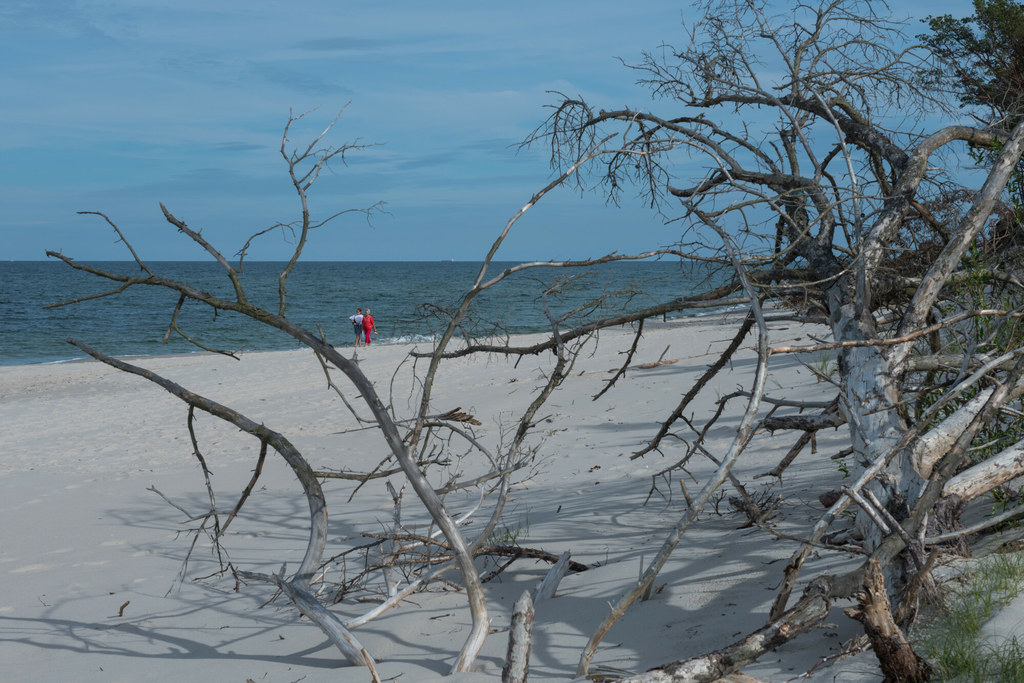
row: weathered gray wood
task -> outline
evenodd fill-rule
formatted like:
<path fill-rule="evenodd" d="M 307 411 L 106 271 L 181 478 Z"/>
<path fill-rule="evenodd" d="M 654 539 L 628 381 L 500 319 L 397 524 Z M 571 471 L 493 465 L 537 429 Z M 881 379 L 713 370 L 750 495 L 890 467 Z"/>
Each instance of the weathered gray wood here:
<path fill-rule="evenodd" d="M 361 146 L 353 144 L 325 148 L 320 143 L 337 121 L 337 117 L 309 146 L 289 151 L 289 132 L 293 124 L 305 115 L 290 116 L 279 148 L 302 207 L 302 220 L 296 223 L 295 249 L 278 278 L 279 305 L 275 314 L 249 302 L 241 280 L 241 258 L 237 269 L 205 237 L 160 205 L 166 221 L 208 252 L 222 267 L 233 285 L 234 298 L 222 298 L 184 283 L 158 276 L 140 259 L 118 227 L 103 214 L 92 212 L 103 217 L 131 252 L 145 276 L 124 276 L 89 266 L 57 252 L 46 252 L 75 269 L 122 284 L 117 289 L 98 296 L 110 296 L 135 285 L 158 286 L 179 293 L 179 309 L 186 299 L 204 303 L 217 311 L 232 311 L 279 330 L 306 345 L 315 353 L 327 372 L 332 365 L 350 380 L 372 413 L 372 418 L 416 494 L 447 541 L 456 566 L 460 569 L 473 622 L 465 642 L 452 667 L 452 672 L 469 671 L 489 632 L 490 623 L 482 585 L 472 551 L 441 499 L 444 491 L 434 491 L 414 456 L 419 440 L 429 433 L 431 394 L 434 379 L 448 342 L 453 338 L 475 295 L 505 278 L 517 269 L 508 270 L 486 282 L 485 277 L 492 259 L 518 219 L 541 198 L 567 180 L 580 166 L 603 153 L 598 147 L 612 136 L 600 141 L 595 149 L 539 191 L 510 219 L 488 253 L 471 290 L 462 299 L 462 305 L 437 342 L 426 375 L 420 382 L 420 409 L 411 428 L 400 432 L 389 407 L 382 402 L 373 384 L 360 369 L 356 357 L 346 358 L 327 341 L 323 332 L 318 336 L 286 318 L 287 280 L 312 231 L 347 210 L 319 222 L 311 221 L 307 192 L 331 159 Z M 572 367 L 557 329 L 560 321 L 547 312 L 559 345 L 558 362 L 546 386 L 521 416 L 515 439 L 508 449 L 509 461 L 486 477 L 504 476 L 499 506 L 503 505 L 508 489 L 508 474 L 533 457 L 531 449 L 520 449 L 534 424 L 534 415 L 565 377 L 562 368 Z M 307 491 L 313 526 L 309 548 L 291 587 L 306 590 L 319 561 L 326 532 L 326 511 L 321 494 L 318 498 L 309 491 L 318 483 L 307 464 L 302 471 L 295 469 Z M 200 348 L 206 348 L 178 329 L 176 308 L 171 327 Z M 249 238 L 240 253 L 244 255 L 252 241 L 267 231 L 261 231 Z M 594 264 L 620 259 L 612 254 L 590 262 Z M 178 396 L 188 402 L 190 394 L 174 384 Z M 370 215 L 380 204 L 353 210 Z M 251 431 L 268 443 L 273 443 L 265 431 Z M 628 258 L 641 258 L 671 251 L 660 250 Z M 61 306 L 86 299 L 78 299 L 55 304 Z M 541 266 L 537 264 L 522 264 L 517 268 Z M 251 430 L 262 429 L 260 425 L 251 425 Z M 496 510 L 491 524 L 501 512 Z M 579 267 L 588 262 L 574 262 Z"/>
<path fill-rule="evenodd" d="M 938 425 L 922 436 L 913 446 L 911 457 L 918 472 L 923 477 L 930 477 L 935 465 L 952 446 L 974 418 L 981 410 L 992 393 L 992 389 L 986 389 L 960 407 Z"/>
<path fill-rule="evenodd" d="M 973 525 L 922 539 L 922 544 L 929 545 L 945 542 L 982 531 L 1018 517 L 1024 516 L 1024 505 L 1021 505 L 993 517 L 989 517 Z M 980 557 L 975 546 L 972 550 L 972 557 Z"/>
<path fill-rule="evenodd" d="M 553 597 L 561 580 L 568 571 L 571 552 L 565 551 L 551 568 L 539 585 L 535 588 L 531 597 L 534 606 L 543 600 L 548 599 Z"/>
<path fill-rule="evenodd" d="M 96 350 L 84 343 L 71 339 L 67 340 L 94 358 L 121 371 L 139 376 L 159 386 L 192 407 L 197 408 L 231 424 L 274 448 L 287 463 L 300 482 L 307 500 L 310 513 L 310 529 L 306 552 L 293 580 L 302 588 L 306 588 L 321 561 L 327 538 L 327 512 L 326 503 L 321 486 L 309 464 L 294 445 L 280 433 L 254 421 L 235 410 L 186 389 L 180 385 L 152 371 L 114 358 Z"/>
<path fill-rule="evenodd" d="M 349 662 L 357 666 L 366 666 L 374 671 L 374 662 L 372 658 L 354 635 L 347 629 L 336 615 L 328 610 L 307 591 L 280 577 L 276 577 L 278 586 L 289 598 L 302 614 L 306 616 L 318 626 L 344 655 Z"/>
<path fill-rule="evenodd" d="M 846 615 L 864 624 L 865 629 L 886 680 L 912 682 L 930 680 L 930 666 L 916 655 L 902 632 L 896 624 L 893 617 L 882 571 L 877 560 L 871 559 L 867 564 L 863 587 L 858 597 L 859 608 L 845 610 Z"/>
<path fill-rule="evenodd" d="M 768 333 L 758 297 L 738 260 L 732 241 L 715 223 L 701 216 L 709 226 L 718 231 L 732 261 L 738 278 L 742 283 L 750 302 L 750 312 L 757 322 L 759 333 L 757 339 L 758 358 L 748 404 L 728 451 L 712 477 L 706 481 L 690 508 L 678 521 L 663 542 L 658 552 L 634 586 L 617 601 L 609 614 L 595 630 L 581 654 L 576 675 L 585 677 L 600 643 L 611 628 L 625 613 L 629 606 L 646 594 L 685 533 L 697 519 L 708 501 L 720 485 L 728 478 L 732 468 L 752 437 L 757 421 L 757 415 L 767 379 L 768 351 Z"/>
<path fill-rule="evenodd" d="M 1005 449 L 996 455 L 949 479 L 943 488 L 942 497 L 956 495 L 965 500 L 973 500 L 1002 484 L 1024 475 L 1024 441 L 1020 441 Z"/>
<path fill-rule="evenodd" d="M 962 405 L 923 435 L 916 440 L 911 450 L 911 459 L 914 467 L 921 476 L 926 478 L 931 476 L 933 469 L 940 459 L 949 451 L 960 436 L 981 411 L 994 392 L 994 388 L 986 388 Z M 1014 362 L 1018 355 L 1014 350 L 994 358 L 989 359 L 968 378 L 957 384 L 942 400 L 949 401 L 962 394 L 972 387 L 987 380 L 989 371 L 1010 362 Z M 1014 392 L 1023 391 L 1022 380 L 1018 380 L 1014 387 Z"/>
<path fill-rule="evenodd" d="M 621 683 L 707 683 L 720 680 L 736 673 L 743 667 L 757 660 L 761 655 L 818 626 L 828 614 L 830 600 L 822 594 L 814 594 L 804 598 L 777 620 L 754 632 L 743 639 L 720 650 L 687 660 L 674 662 L 625 679 Z"/>
<path fill-rule="evenodd" d="M 382 572 L 387 590 L 388 598 L 393 598 L 398 592 L 398 586 L 394 576 L 393 563 L 397 555 L 398 545 L 393 537 L 382 544 L 381 553 Z M 386 487 L 393 500 L 394 506 L 392 533 L 397 536 L 401 529 L 401 517 L 402 495 L 396 491 L 389 479 L 386 483 Z"/>
<path fill-rule="evenodd" d="M 846 424 L 846 417 L 840 412 L 827 412 L 816 415 L 790 415 L 766 418 L 763 422 L 764 427 L 770 431 L 789 429 L 808 431 L 816 431 L 831 428 L 836 428 Z"/>
<path fill-rule="evenodd" d="M 527 680 L 532 636 L 532 628 L 534 617 L 534 604 L 529 593 L 525 590 L 515 604 L 510 625 L 508 648 L 506 662 L 502 672 L 502 683 L 523 683 Z"/>

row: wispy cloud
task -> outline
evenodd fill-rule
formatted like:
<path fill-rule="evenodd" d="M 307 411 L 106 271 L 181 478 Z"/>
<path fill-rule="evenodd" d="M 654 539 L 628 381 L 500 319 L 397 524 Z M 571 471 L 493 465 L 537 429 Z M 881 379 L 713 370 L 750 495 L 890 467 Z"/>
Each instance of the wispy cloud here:
<path fill-rule="evenodd" d="M 386 200 L 394 213 L 386 229 L 373 233 L 393 258 L 416 258 L 442 229 L 449 234 L 502 220 L 550 176 L 543 150 L 518 151 L 515 145 L 546 117 L 547 89 L 581 94 L 608 106 L 645 106 L 647 94 L 613 57 L 635 58 L 641 50 L 679 38 L 679 0 L 649 0 L 641 10 L 619 0 L 592 0 L 586 4 L 528 0 L 508 4 L 455 0 L 441 4 L 407 0 L 379 3 L 308 0 L 298 3 L 191 0 L 158 1 L 0 0 L 0 130 L 0 179 L 4 179 L 5 226 L 35 228 L 4 231 L 7 257 L 39 256 L 39 242 L 55 246 L 49 238 L 78 209 L 108 209 L 135 221 L 161 220 L 155 203 L 165 199 L 208 225 L 260 225 L 289 216 L 295 205 L 278 151 L 288 114 L 323 106 L 290 133 L 294 145 L 316 137 L 345 103 L 352 100 L 327 144 L 359 140 L 387 144 L 355 154 L 318 183 L 313 198 L 318 210 Z M 60 234 L 83 248 L 101 249 L 70 230 Z"/>
<path fill-rule="evenodd" d="M 322 52 L 376 51 L 389 48 L 393 45 L 395 41 L 374 38 L 347 36 L 336 36 L 307 40 L 292 44 L 291 47 L 301 51 Z"/>
<path fill-rule="evenodd" d="M 258 151 L 256 152 L 267 151 L 270 149 L 267 145 L 256 144 L 239 141 L 228 141 L 211 145 L 210 148 L 217 152 L 245 152 Z"/>
<path fill-rule="evenodd" d="M 249 66 L 249 71 L 267 83 L 284 87 L 285 89 L 304 94 L 321 97 L 336 96 L 350 96 L 355 92 L 330 79 L 315 73 L 273 63 L 261 62 L 252 62 Z"/>

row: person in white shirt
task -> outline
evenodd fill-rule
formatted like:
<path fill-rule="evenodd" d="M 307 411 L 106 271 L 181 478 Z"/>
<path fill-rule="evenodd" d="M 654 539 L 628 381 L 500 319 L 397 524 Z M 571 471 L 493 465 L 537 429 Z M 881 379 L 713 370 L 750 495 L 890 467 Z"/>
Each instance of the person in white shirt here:
<path fill-rule="evenodd" d="M 363 325 L 363 316 L 361 308 L 357 308 L 357 313 L 349 318 L 353 325 L 355 336 L 355 347 L 362 345 Z"/>

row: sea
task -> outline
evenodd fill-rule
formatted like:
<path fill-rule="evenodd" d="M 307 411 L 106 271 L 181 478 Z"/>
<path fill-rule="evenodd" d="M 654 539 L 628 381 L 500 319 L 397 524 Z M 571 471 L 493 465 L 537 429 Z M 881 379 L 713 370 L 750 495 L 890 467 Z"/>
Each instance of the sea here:
<path fill-rule="evenodd" d="M 0 261 L 0 365 L 68 362 L 86 357 L 65 340 L 73 337 L 110 355 L 124 357 L 195 353 L 201 350 L 178 334 L 165 338 L 179 295 L 162 287 L 137 285 L 112 295 L 120 284 L 84 273 L 57 261 Z M 441 331 L 480 271 L 480 262 L 331 262 L 299 261 L 287 281 L 287 318 L 313 331 L 321 330 L 334 346 L 352 346 L 354 337 L 349 318 L 357 308 L 371 308 L 378 332 L 373 344 L 428 343 Z M 581 271 L 550 267 L 531 268 L 515 274 L 477 297 L 461 334 L 483 336 L 550 331 L 546 309 L 566 327 L 595 317 L 636 310 L 708 289 L 718 278 L 702 267 L 668 261 L 607 263 Z M 208 347 L 235 352 L 299 348 L 299 343 L 284 333 L 237 314 L 214 311 L 197 302 L 185 302 L 177 323 L 186 334 Z M 167 262 L 148 263 L 156 275 L 181 282 L 229 299 L 233 291 L 224 270 L 215 262 Z M 249 301 L 275 313 L 278 309 L 278 277 L 286 264 L 275 262 L 245 262 L 242 277 Z M 141 273 L 134 262 L 82 262 L 88 265 L 127 276 Z M 488 279 L 517 264 L 504 262 L 489 265 Z"/>

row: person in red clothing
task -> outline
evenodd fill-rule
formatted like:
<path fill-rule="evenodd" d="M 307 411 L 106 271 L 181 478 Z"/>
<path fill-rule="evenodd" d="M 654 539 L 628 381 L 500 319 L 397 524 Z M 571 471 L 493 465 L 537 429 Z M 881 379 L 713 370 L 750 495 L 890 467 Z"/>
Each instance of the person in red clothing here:
<path fill-rule="evenodd" d="M 369 309 L 367 308 L 363 316 L 362 321 L 363 330 L 365 334 L 365 345 L 371 345 L 371 333 L 377 333 L 374 323 L 374 319 L 371 314 Z"/>

